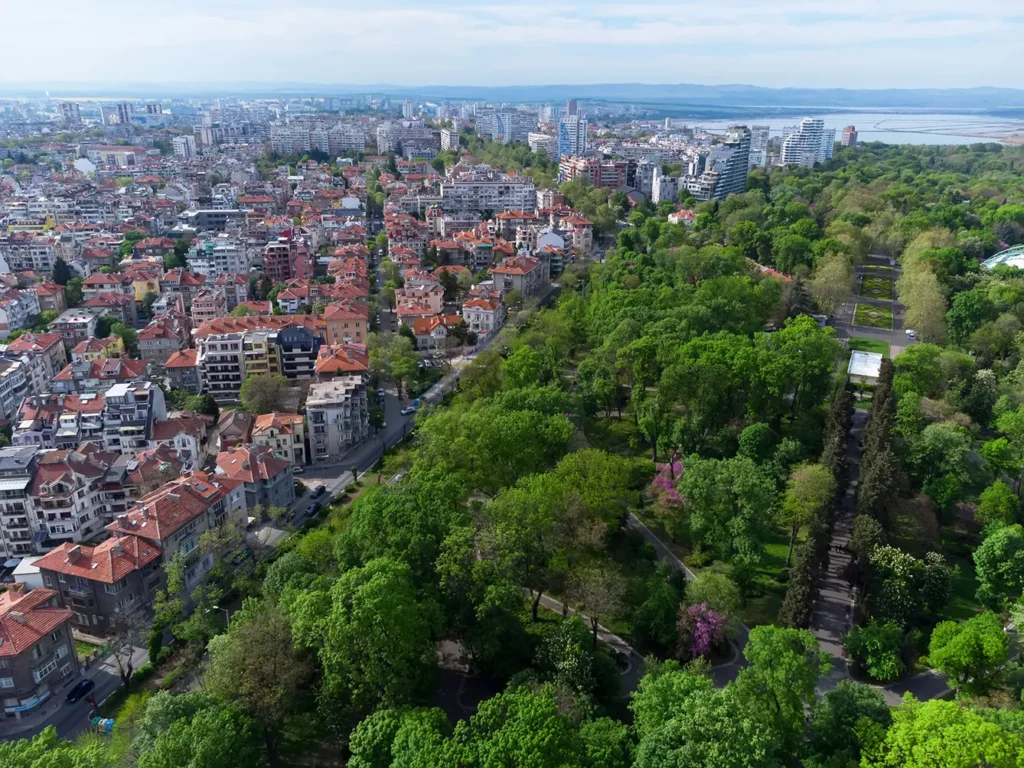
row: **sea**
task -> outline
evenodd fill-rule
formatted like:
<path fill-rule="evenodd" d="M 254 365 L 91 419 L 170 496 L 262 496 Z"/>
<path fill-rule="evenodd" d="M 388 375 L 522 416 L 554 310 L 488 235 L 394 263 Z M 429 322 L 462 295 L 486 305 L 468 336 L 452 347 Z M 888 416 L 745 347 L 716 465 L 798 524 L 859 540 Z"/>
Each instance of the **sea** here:
<path fill-rule="evenodd" d="M 844 127 L 852 125 L 857 129 L 859 143 L 877 141 L 892 144 L 926 144 L 933 145 L 970 144 L 982 142 L 1004 142 L 1007 137 L 1024 135 L 1024 120 L 977 114 L 953 114 L 857 111 L 821 113 L 808 112 L 805 116 L 824 119 L 826 128 L 835 128 L 837 142 L 841 137 Z M 723 131 L 730 124 L 769 125 L 771 136 L 780 136 L 784 127 L 798 125 L 801 118 L 770 116 L 759 119 L 748 115 L 741 120 L 687 121 L 689 125 L 713 132 Z"/>

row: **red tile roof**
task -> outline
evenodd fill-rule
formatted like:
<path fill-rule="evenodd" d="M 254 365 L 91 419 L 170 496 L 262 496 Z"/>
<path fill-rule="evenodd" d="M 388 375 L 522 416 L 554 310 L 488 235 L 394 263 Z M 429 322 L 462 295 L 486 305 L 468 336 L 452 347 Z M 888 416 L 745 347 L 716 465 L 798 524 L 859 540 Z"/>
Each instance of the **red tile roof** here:
<path fill-rule="evenodd" d="M 275 429 L 284 434 L 294 434 L 298 431 L 300 431 L 304 422 L 304 417 L 297 414 L 273 412 L 273 413 L 258 415 L 255 420 L 252 431 L 253 437 L 257 436 L 270 429 Z M 300 429 L 296 430 L 297 425 Z"/>
<path fill-rule="evenodd" d="M 358 344 L 326 344 L 320 347 L 315 366 L 316 374 L 342 374 L 363 373 L 368 371 L 368 358 L 365 346 Z"/>
<path fill-rule="evenodd" d="M 197 364 L 198 351 L 193 349 L 187 349 L 175 352 L 170 356 L 165 364 L 165 368 L 184 368 L 195 367 Z"/>
<path fill-rule="evenodd" d="M 272 479 L 291 466 L 290 462 L 277 458 L 269 446 L 237 446 L 226 451 L 219 453 L 216 460 L 218 471 L 230 478 L 251 483 Z"/>
<path fill-rule="evenodd" d="M 313 315 L 282 315 L 269 317 L 261 316 L 227 317 L 217 318 L 203 322 L 194 333 L 196 339 L 200 340 L 212 335 L 217 335 L 231 333 L 244 333 L 261 330 L 274 331 L 290 326 L 303 326 L 322 336 L 326 333 L 326 327 L 321 316 Z"/>
<path fill-rule="evenodd" d="M 114 536 L 93 547 L 73 544 L 66 542 L 35 562 L 36 567 L 107 584 L 114 584 L 132 572 L 140 569 L 160 556 L 161 550 L 153 544 L 132 536 Z"/>
<path fill-rule="evenodd" d="M 23 593 L 23 584 L 10 585 L 7 592 L 0 594 L 0 657 L 13 657 L 30 648 L 41 639 L 72 618 L 72 610 L 45 605 L 56 598 L 56 592 L 48 589 L 38 588 Z"/>

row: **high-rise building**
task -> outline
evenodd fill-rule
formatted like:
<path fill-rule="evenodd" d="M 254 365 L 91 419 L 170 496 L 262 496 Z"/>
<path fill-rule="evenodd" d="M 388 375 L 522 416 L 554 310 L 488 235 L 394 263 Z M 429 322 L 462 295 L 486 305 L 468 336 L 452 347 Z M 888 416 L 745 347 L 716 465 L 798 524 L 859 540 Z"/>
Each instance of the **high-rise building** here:
<path fill-rule="evenodd" d="M 527 140 L 532 152 L 545 154 L 551 159 L 558 160 L 558 141 L 556 137 L 551 135 L 537 132 L 532 132 L 528 134 Z"/>
<path fill-rule="evenodd" d="M 723 142 L 712 150 L 707 159 L 707 171 L 716 173 L 718 178 L 712 195 L 713 199 L 725 199 L 730 194 L 741 194 L 746 191 L 746 179 L 749 169 L 749 163 L 751 132 L 746 126 L 734 125 L 727 129 Z"/>
<path fill-rule="evenodd" d="M 63 126 L 66 128 L 75 128 L 80 127 L 82 123 L 80 113 L 80 108 L 78 104 L 73 102 L 64 102 L 60 104 L 60 109 Z"/>
<path fill-rule="evenodd" d="M 585 154 L 587 147 L 587 119 L 577 114 L 562 118 L 559 123 L 558 146 L 559 156 L 571 155 L 575 156 Z"/>
<path fill-rule="evenodd" d="M 129 103 L 118 103 L 116 107 L 118 123 L 122 125 L 130 125 L 133 111 L 133 106 Z"/>
<path fill-rule="evenodd" d="M 751 141 L 749 162 L 751 168 L 756 167 L 762 167 L 766 165 L 770 130 L 770 126 L 764 125 L 754 125 L 751 129 Z"/>
<path fill-rule="evenodd" d="M 504 144 L 508 144 L 512 142 L 527 142 L 530 132 L 537 128 L 536 115 L 532 113 L 510 110 L 496 112 L 497 130 L 494 138 Z"/>
<path fill-rule="evenodd" d="M 813 167 L 815 163 L 822 163 L 831 159 L 834 147 L 835 135 L 835 129 L 826 130 L 822 119 L 804 118 L 799 128 L 784 138 L 782 145 L 780 160 L 782 165 L 796 165 L 804 167 Z"/>
<path fill-rule="evenodd" d="M 174 155 L 178 157 L 191 158 L 196 156 L 196 144 L 194 135 L 184 135 L 175 137 L 172 141 Z"/>
<path fill-rule="evenodd" d="M 576 99 L 569 99 L 566 104 L 565 113 L 565 117 L 578 116 L 578 105 Z"/>
<path fill-rule="evenodd" d="M 146 114 L 155 115 L 162 114 L 162 110 L 159 103 L 147 103 L 145 106 L 145 110 Z"/>
<path fill-rule="evenodd" d="M 851 125 L 845 127 L 842 132 L 841 147 L 852 147 L 857 144 L 858 134 L 855 126 Z"/>
<path fill-rule="evenodd" d="M 402 114 L 404 119 L 412 119 L 414 116 L 414 103 L 410 100 L 407 99 L 403 101 L 402 110 Z"/>

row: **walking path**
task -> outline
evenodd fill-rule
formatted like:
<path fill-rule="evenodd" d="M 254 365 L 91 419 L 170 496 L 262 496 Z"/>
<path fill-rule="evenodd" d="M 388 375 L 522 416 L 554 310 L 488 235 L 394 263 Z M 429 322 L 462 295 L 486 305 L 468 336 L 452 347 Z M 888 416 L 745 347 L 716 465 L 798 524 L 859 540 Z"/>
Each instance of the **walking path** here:
<path fill-rule="evenodd" d="M 832 671 L 820 680 L 818 687 L 819 694 L 832 690 L 839 681 L 849 677 L 843 641 L 851 626 L 854 602 L 854 592 L 846 577 L 846 571 L 852 560 L 849 546 L 855 507 L 855 495 L 858 484 L 861 455 L 861 442 L 868 416 L 866 411 L 854 410 L 851 427 L 846 440 L 847 489 L 839 503 L 825 569 L 819 579 L 819 594 L 814 606 L 809 629 L 818 640 L 821 650 L 831 655 L 834 659 Z"/>

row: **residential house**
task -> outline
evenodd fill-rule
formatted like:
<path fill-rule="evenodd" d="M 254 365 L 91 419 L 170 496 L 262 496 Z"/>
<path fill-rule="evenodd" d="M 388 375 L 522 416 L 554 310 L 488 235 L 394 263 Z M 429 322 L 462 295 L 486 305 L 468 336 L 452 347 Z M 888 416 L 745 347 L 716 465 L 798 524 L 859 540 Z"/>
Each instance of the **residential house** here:
<path fill-rule="evenodd" d="M 248 274 L 223 272 L 218 274 L 214 284 L 224 291 L 227 302 L 228 313 L 239 304 L 248 301 L 250 297 L 249 288 L 249 279 Z"/>
<path fill-rule="evenodd" d="M 198 350 L 184 349 L 171 354 L 164 363 L 164 367 L 170 387 L 186 391 L 191 394 L 201 394 L 203 390 L 198 361 Z"/>
<path fill-rule="evenodd" d="M 252 434 L 252 442 L 258 446 L 269 447 L 277 457 L 296 465 L 304 465 L 306 461 L 305 430 L 305 419 L 301 414 L 275 413 L 258 415 L 253 423 Z"/>
<path fill-rule="evenodd" d="M 40 312 L 53 311 L 60 313 L 64 312 L 67 308 L 66 298 L 63 286 L 57 284 L 51 281 L 34 284 L 33 289 L 36 294 Z"/>
<path fill-rule="evenodd" d="M 12 584 L 0 596 L 0 695 L 3 701 L 5 717 L 19 719 L 36 714 L 40 705 L 59 694 L 61 685 L 77 677 L 80 671 L 71 630 L 73 615 L 70 610 L 59 607 L 57 592 L 42 587 L 25 591 L 22 584 Z"/>
<path fill-rule="evenodd" d="M 158 591 L 167 580 L 161 567 L 161 549 L 144 538 L 128 535 L 115 535 L 95 546 L 65 543 L 35 561 L 46 587 L 57 592 L 60 604 L 74 613 L 73 626 L 81 632 L 100 636 L 115 633 L 134 612 L 150 610 Z"/>
<path fill-rule="evenodd" d="M 271 448 L 264 446 L 243 446 L 232 448 L 218 454 L 216 461 L 218 475 L 222 474 L 234 480 L 244 482 L 247 508 L 251 509 L 258 505 L 266 507 L 288 507 L 295 498 L 293 471 L 292 464 L 275 456 Z"/>
<path fill-rule="evenodd" d="M 50 393 L 27 397 L 22 403 L 14 423 L 12 445 L 51 449 L 72 449 L 84 440 L 101 435 L 103 426 L 102 415 L 105 397 L 101 394 L 70 394 Z"/>
<path fill-rule="evenodd" d="M 221 412 L 217 424 L 218 440 L 217 445 L 218 451 L 224 451 L 250 442 L 251 433 L 253 422 L 253 416 L 245 411 L 235 411 L 230 410 Z"/>
<path fill-rule="evenodd" d="M 501 281 L 505 292 L 517 290 L 523 298 L 533 296 L 541 292 L 543 283 L 543 272 L 540 260 L 529 256 L 520 255 L 505 260 L 492 268 L 491 272 L 494 277 L 496 287 Z"/>
<path fill-rule="evenodd" d="M 66 366 L 68 362 L 67 353 L 62 335 L 55 333 L 37 333 L 27 332 L 14 341 L 7 344 L 7 351 L 16 354 L 28 354 L 43 360 L 46 379 L 49 380 Z"/>
<path fill-rule="evenodd" d="M 483 335 L 489 334 L 501 327 L 503 320 L 503 306 L 499 300 L 483 298 L 472 298 L 464 301 L 462 307 L 462 316 L 471 331 Z"/>
<path fill-rule="evenodd" d="M 326 344 L 320 347 L 315 367 L 317 381 L 324 381 L 339 376 L 347 376 L 365 374 L 368 370 L 368 357 L 365 345 L 347 344 Z"/>
<path fill-rule="evenodd" d="M 435 315 L 433 316 L 413 319 L 411 327 L 415 338 L 417 351 L 433 351 L 446 349 L 451 346 L 449 342 L 450 330 L 463 320 L 459 315 Z M 451 339 L 457 343 L 452 335 Z"/>
<path fill-rule="evenodd" d="M 137 305 L 133 297 L 112 293 L 102 293 L 86 299 L 83 303 L 83 309 L 94 312 L 99 316 L 106 316 L 131 326 L 138 325 Z"/>
<path fill-rule="evenodd" d="M 32 317 L 40 313 L 40 307 L 36 292 L 28 290 L 8 290 L 0 294 L 0 339 L 6 339 L 12 332 L 28 328 Z"/>
<path fill-rule="evenodd" d="M 345 303 L 327 305 L 322 317 L 326 325 L 326 341 L 331 344 L 350 343 L 365 344 L 368 328 L 368 310 L 364 307 L 358 307 Z"/>
<path fill-rule="evenodd" d="M 184 305 L 184 311 L 189 311 L 194 297 L 206 282 L 206 276 L 193 274 L 183 268 L 176 268 L 167 272 L 161 280 L 161 287 L 164 292 L 176 292 L 182 294 Z"/>
<path fill-rule="evenodd" d="M 204 554 L 199 551 L 199 540 L 202 534 L 225 524 L 237 526 L 244 524 L 247 509 L 243 484 L 225 476 L 192 471 L 143 496 L 128 513 L 119 516 L 106 527 L 113 536 L 137 536 L 162 550 L 164 562 L 170 562 L 180 554 L 184 561 L 185 588 L 191 591 L 212 568 L 216 560 L 216 553 L 210 552 Z"/>
<path fill-rule="evenodd" d="M 187 316 L 171 311 L 151 320 L 149 324 L 138 332 L 137 336 L 140 357 L 145 361 L 160 365 L 164 365 L 172 355 L 187 347 L 189 340 L 190 324 Z"/>
<path fill-rule="evenodd" d="M 125 357 L 125 347 L 123 341 L 119 336 L 112 335 L 104 339 L 90 338 L 77 343 L 71 352 L 72 362 L 76 363 Z"/>
<path fill-rule="evenodd" d="M 162 419 L 154 422 L 152 432 L 152 443 L 158 446 L 164 446 L 172 449 L 176 458 L 188 469 L 201 467 L 204 460 L 203 448 L 207 438 L 207 417 L 186 411 L 173 413 Z"/>

